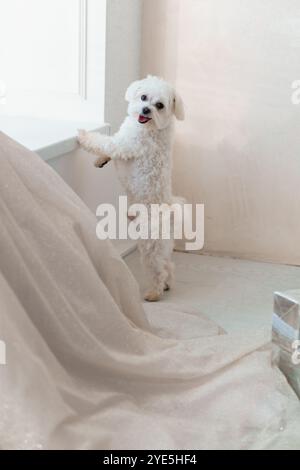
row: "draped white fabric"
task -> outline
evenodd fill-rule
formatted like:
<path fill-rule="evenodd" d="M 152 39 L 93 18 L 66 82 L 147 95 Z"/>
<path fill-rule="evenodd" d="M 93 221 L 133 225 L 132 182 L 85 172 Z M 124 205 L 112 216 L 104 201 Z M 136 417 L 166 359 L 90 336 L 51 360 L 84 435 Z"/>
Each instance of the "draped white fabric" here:
<path fill-rule="evenodd" d="M 228 335 L 209 320 L 192 311 L 183 311 L 176 306 L 160 304 L 143 308 L 140 302 L 138 288 L 132 276 L 109 242 L 98 241 L 95 234 L 96 219 L 60 177 L 34 154 L 0 134 L 0 221 L 0 340 L 5 341 L 7 349 L 7 364 L 0 366 L 0 448 L 5 449 L 209 449 L 300 448 L 300 411 L 299 402 L 281 373 L 271 365 L 270 333 L 246 331 L 242 336 Z"/>

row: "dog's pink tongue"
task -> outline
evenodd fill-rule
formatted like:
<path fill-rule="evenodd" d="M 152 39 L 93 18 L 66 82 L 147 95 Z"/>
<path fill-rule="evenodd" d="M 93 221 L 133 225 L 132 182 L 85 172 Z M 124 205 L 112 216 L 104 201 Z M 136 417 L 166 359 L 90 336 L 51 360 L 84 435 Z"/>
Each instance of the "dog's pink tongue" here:
<path fill-rule="evenodd" d="M 139 122 L 141 123 L 145 123 L 149 121 L 149 118 L 148 118 L 144 116 L 140 115 L 139 118 Z"/>

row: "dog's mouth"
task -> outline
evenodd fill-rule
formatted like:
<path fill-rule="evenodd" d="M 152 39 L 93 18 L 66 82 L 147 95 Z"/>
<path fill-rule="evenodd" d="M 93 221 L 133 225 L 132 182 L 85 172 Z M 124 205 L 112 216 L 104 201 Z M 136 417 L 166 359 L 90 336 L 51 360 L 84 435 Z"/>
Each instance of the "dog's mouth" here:
<path fill-rule="evenodd" d="M 147 117 L 142 115 L 139 115 L 138 121 L 140 122 L 138 123 L 144 124 L 149 123 L 147 122 L 151 121 L 152 118 Z"/>

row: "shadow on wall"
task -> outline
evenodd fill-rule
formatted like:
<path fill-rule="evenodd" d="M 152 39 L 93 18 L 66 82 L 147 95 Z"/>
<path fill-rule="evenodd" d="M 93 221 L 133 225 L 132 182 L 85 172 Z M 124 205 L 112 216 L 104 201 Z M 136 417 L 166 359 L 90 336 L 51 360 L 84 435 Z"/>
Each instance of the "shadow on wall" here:
<path fill-rule="evenodd" d="M 178 138 L 175 144 L 174 152 L 175 168 L 173 180 L 174 194 L 182 196 L 190 203 L 205 204 L 205 246 L 201 253 L 242 258 L 295 265 L 300 265 L 299 245 L 295 245 L 295 239 L 299 231 L 299 205 L 294 195 L 300 177 L 299 167 L 291 182 L 295 188 L 290 193 L 292 198 L 290 207 L 286 208 L 286 192 L 290 188 L 280 185 L 284 172 L 284 161 L 272 184 L 266 184 L 265 177 L 258 159 L 246 154 L 242 149 L 233 146 L 229 140 L 223 140 L 215 147 L 206 146 L 184 141 Z M 249 141 L 248 146 L 253 148 L 256 141 Z M 240 165 L 236 166 L 235 161 L 240 161 Z M 177 247 L 182 250 L 183 244 Z M 199 171 L 195 173 L 195 165 Z M 284 254 L 281 247 L 284 246 Z"/>

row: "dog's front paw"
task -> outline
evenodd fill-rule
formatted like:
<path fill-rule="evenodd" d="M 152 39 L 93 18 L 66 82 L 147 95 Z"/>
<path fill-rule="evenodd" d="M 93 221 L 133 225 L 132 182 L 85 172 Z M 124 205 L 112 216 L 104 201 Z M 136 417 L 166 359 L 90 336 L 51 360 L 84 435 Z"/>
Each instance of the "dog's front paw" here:
<path fill-rule="evenodd" d="M 158 292 L 154 290 L 151 290 L 146 293 L 144 297 L 144 300 L 148 302 L 156 302 L 160 300 L 161 298 L 161 294 Z"/>
<path fill-rule="evenodd" d="M 106 164 L 110 162 L 111 159 L 109 157 L 102 155 L 104 156 L 99 157 L 94 163 L 94 166 L 97 168 L 103 168 Z"/>

